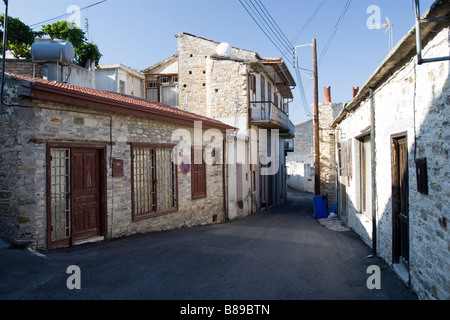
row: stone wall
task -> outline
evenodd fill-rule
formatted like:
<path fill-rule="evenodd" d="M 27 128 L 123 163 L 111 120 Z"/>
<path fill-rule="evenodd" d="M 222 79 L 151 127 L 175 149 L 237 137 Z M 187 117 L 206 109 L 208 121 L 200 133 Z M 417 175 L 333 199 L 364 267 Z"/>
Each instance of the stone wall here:
<path fill-rule="evenodd" d="M 313 119 L 296 124 L 295 125 L 294 152 L 288 153 L 286 158 L 287 172 L 287 185 L 299 191 L 314 193 L 314 142 Z"/>
<path fill-rule="evenodd" d="M 412 57 L 407 61 L 401 61 L 389 78 L 374 90 L 375 120 L 376 167 L 377 246 L 379 255 L 392 265 L 393 248 L 392 227 L 391 135 L 403 133 L 407 136 L 408 158 L 409 250 L 409 269 L 402 278 L 416 291 L 421 299 L 450 299 L 450 237 L 448 229 L 450 199 L 448 190 L 450 190 L 450 163 L 448 158 L 449 142 L 450 94 L 450 70 L 448 61 L 416 65 L 416 58 Z M 359 108 L 349 114 L 338 126 L 342 138 L 353 140 L 354 145 L 353 161 L 359 160 L 356 152 L 357 138 L 370 124 L 369 101 L 365 100 Z M 353 176 L 349 181 L 348 195 L 349 207 L 349 226 L 356 230 L 369 245 L 371 240 L 371 223 L 364 225 L 364 220 L 368 218 L 358 212 L 358 197 L 357 168 L 353 167 Z M 448 56 L 449 28 L 436 33 L 432 40 L 423 48 L 429 57 Z M 428 195 L 418 192 L 415 159 L 427 157 Z"/>
<path fill-rule="evenodd" d="M 288 154 L 286 160 L 314 165 L 314 141 L 313 120 L 311 119 L 297 124 L 295 124 L 294 152 Z"/>
<path fill-rule="evenodd" d="M 333 121 L 343 108 L 343 103 L 321 103 L 319 106 L 319 141 L 320 163 L 320 180 L 321 184 L 320 189 L 321 193 L 326 199 L 329 212 L 337 202 L 337 188 L 336 157 L 335 130 L 330 127 Z"/>
<path fill-rule="evenodd" d="M 26 59 L 6 59 L 6 72 L 21 75 L 32 77 L 33 75 L 33 64 L 32 60 Z M 35 63 L 35 69 L 34 73 L 36 77 L 42 78 L 43 74 L 43 66 L 40 64 Z M 0 64 L 0 70 L 2 69 Z"/>
<path fill-rule="evenodd" d="M 178 42 L 178 80 L 179 108 L 194 113 L 216 119 L 239 129 L 236 138 L 228 147 L 234 150 L 227 162 L 233 164 L 227 166 L 229 171 L 227 179 L 228 191 L 228 214 L 230 218 L 243 217 L 257 211 L 259 207 L 257 194 L 252 189 L 253 172 L 248 156 L 250 152 L 250 145 L 248 138 L 249 121 L 248 106 L 248 92 L 247 88 L 249 63 L 243 61 L 255 57 L 253 52 L 233 48 L 235 58 L 231 59 L 217 56 L 216 52 L 219 43 L 199 37 L 181 33 L 176 35 Z M 236 161 L 241 163 L 237 171 Z M 259 171 L 255 172 L 259 176 Z"/>
<path fill-rule="evenodd" d="M 14 243 L 24 243 L 39 248 L 47 248 L 46 183 L 46 142 L 51 141 L 65 141 L 69 144 L 77 142 L 102 144 L 106 146 L 107 192 L 107 215 L 106 238 L 110 239 L 137 233 L 165 230 L 224 221 L 222 165 L 207 165 L 207 198 L 191 200 L 191 174 L 182 174 L 177 165 L 178 199 L 178 211 L 136 222 L 132 222 L 131 201 L 131 167 L 130 142 L 163 143 L 174 143 L 171 139 L 172 132 L 176 129 L 181 128 L 188 130 L 192 137 L 193 128 L 183 127 L 173 124 L 129 116 L 107 113 L 61 104 L 27 99 L 17 101 L 29 107 L 12 107 L 7 109 L 8 115 L 0 116 L 1 124 L 0 138 L 2 143 L 0 147 L 1 170 L 0 179 L 0 205 L 2 209 L 0 224 L 0 236 Z M 123 159 L 124 177 L 112 177 L 111 159 Z M 8 92 L 14 96 L 13 90 L 8 87 Z"/>

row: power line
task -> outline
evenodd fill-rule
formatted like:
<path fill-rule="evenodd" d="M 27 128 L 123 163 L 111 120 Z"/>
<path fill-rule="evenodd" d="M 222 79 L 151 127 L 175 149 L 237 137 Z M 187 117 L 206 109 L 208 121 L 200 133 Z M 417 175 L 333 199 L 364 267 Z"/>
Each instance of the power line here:
<path fill-rule="evenodd" d="M 313 13 L 308 19 L 302 27 L 298 33 L 292 41 L 292 43 L 295 43 L 300 37 L 311 23 L 315 17 L 324 5 L 325 4 L 327 0 L 322 0 L 319 4 L 318 6 Z"/>
<path fill-rule="evenodd" d="M 300 95 L 303 105 L 303 109 L 305 113 L 306 118 L 307 117 L 310 115 L 310 111 L 306 96 L 302 80 L 300 72 L 296 67 L 295 69 L 296 76 L 297 80 L 297 83 Z"/>
<path fill-rule="evenodd" d="M 284 58 L 285 57 L 287 61 L 293 65 L 293 63 L 290 58 L 286 57 L 285 53 L 280 47 L 285 49 L 292 50 L 286 43 L 281 40 L 279 36 L 276 35 L 275 31 L 271 28 L 269 24 L 258 9 L 256 7 L 254 3 L 249 0 L 251 5 L 249 5 L 247 0 L 244 0 L 247 6 L 240 0 L 239 1 L 244 8 L 253 20 L 258 26 L 265 35 L 280 52 Z"/>
<path fill-rule="evenodd" d="M 352 1 L 353 0 L 348 0 L 340 16 L 335 25 L 331 35 L 330 36 L 319 58 L 318 63 L 320 64 L 323 58 L 327 52 L 331 44 L 331 43 L 335 36 L 345 16 Z"/>
<path fill-rule="evenodd" d="M 331 44 L 331 43 L 335 36 L 347 12 L 352 1 L 353 0 L 348 0 L 345 5 L 334 27 L 330 36 L 327 41 L 325 46 L 318 60 L 318 64 L 320 65 Z M 310 81 L 308 81 L 307 87 L 308 89 L 311 83 L 311 79 Z"/>
<path fill-rule="evenodd" d="M 29 26 L 34 29 L 35 28 L 49 22 L 65 17 L 71 14 L 72 13 L 66 13 L 56 17 L 31 25 Z M 80 11 L 83 10 L 87 9 L 102 3 L 107 1 L 109 0 L 103 0 L 87 6 L 80 9 Z"/>
<path fill-rule="evenodd" d="M 258 1 L 261 4 L 262 8 L 264 14 L 269 20 L 269 21 L 273 27 L 274 27 L 277 32 L 282 38 L 282 39 L 287 46 L 292 49 L 293 47 L 292 43 L 291 43 L 287 37 L 281 29 L 277 23 L 270 14 L 264 5 L 261 1 L 262 0 L 256 0 L 256 1 L 259 7 Z"/>

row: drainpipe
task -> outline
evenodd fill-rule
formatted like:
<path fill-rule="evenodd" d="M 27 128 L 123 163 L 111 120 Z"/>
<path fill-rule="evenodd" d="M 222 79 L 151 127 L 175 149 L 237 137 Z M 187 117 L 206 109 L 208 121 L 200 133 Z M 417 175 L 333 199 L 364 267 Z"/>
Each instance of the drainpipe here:
<path fill-rule="evenodd" d="M 223 160 L 222 169 L 222 174 L 223 192 L 223 196 L 224 216 L 224 222 L 228 222 L 229 218 L 228 217 L 228 207 L 227 203 L 228 199 L 228 168 L 226 168 L 226 143 L 227 139 L 226 138 L 223 142 L 222 153 L 222 162 Z M 225 133 L 225 137 L 227 137 L 226 135 Z"/>
<path fill-rule="evenodd" d="M 376 157 L 375 134 L 375 113 L 373 92 L 373 88 L 370 86 L 370 108 L 371 128 L 370 132 L 371 146 L 371 159 L 372 191 L 372 256 L 376 256 L 377 252 L 377 245 L 376 247 L 377 239 L 377 219 L 376 221 L 377 216 L 376 212 L 377 208 L 376 202 L 377 198 L 376 185 Z"/>

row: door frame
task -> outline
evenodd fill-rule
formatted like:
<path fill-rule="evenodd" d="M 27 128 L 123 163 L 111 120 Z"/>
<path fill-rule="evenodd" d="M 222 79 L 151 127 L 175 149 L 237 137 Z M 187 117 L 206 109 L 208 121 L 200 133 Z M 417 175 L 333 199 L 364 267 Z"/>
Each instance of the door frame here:
<path fill-rule="evenodd" d="M 96 150 L 99 154 L 98 164 L 100 172 L 100 176 L 99 180 L 100 184 L 100 203 L 99 218 L 100 224 L 99 228 L 100 236 L 107 237 L 107 161 L 106 157 L 107 153 L 107 145 L 102 143 L 74 142 L 66 142 L 62 141 L 54 142 L 50 141 L 46 143 L 46 218 L 47 222 L 46 225 L 47 229 L 46 231 L 47 249 L 53 249 L 63 247 L 71 246 L 75 244 L 75 240 L 73 236 L 73 223 L 71 222 L 70 227 L 71 225 L 70 237 L 67 239 L 52 241 L 51 236 L 52 217 L 51 210 L 51 149 L 56 148 L 70 149 L 70 158 L 72 158 L 74 148 L 75 149 L 85 149 Z M 72 213 L 72 199 L 70 199 L 70 207 Z M 72 171 L 69 171 L 69 175 L 72 176 Z M 69 183 L 72 185 L 72 181 Z M 70 218 L 72 219 L 72 214 Z"/>
<path fill-rule="evenodd" d="M 408 151 L 407 140 L 408 142 L 407 132 L 402 132 L 400 133 L 391 135 L 391 174 L 392 196 L 392 264 L 398 264 L 400 263 L 409 271 L 410 253 L 410 237 L 409 206 L 409 196 Z M 406 209 L 408 218 L 407 223 L 407 237 L 408 255 L 407 260 L 400 259 L 401 255 L 401 240 L 402 234 L 401 234 L 399 218 L 400 211 L 399 204 L 401 195 L 400 194 L 400 185 L 397 186 L 395 182 L 400 179 L 400 167 L 399 150 L 394 143 L 404 139 L 406 142 L 406 177 L 405 179 L 407 184 L 406 189 L 407 189 L 406 202 Z"/>

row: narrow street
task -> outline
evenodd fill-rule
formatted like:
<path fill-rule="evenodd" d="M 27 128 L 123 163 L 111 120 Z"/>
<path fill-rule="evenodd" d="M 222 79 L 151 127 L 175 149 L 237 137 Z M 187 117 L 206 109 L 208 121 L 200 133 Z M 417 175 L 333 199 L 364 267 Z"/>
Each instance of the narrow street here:
<path fill-rule="evenodd" d="M 115 240 L 44 252 L 40 255 L 24 249 L 0 249 L 0 300 L 19 299 L 72 299 L 101 300 L 105 299 L 184 300 L 399 300 L 417 299 L 379 257 L 367 258 L 371 251 L 353 231 L 336 231 L 325 227 L 312 217 L 312 195 L 289 192 L 289 202 L 267 212 L 254 215 L 229 223 L 195 227 L 187 229 L 133 236 Z M 381 288 L 369 290 L 366 284 L 368 277 L 367 268 L 371 265 L 379 265 L 381 272 Z M 67 267 L 76 264 L 80 269 L 80 289 L 69 290 L 65 284 L 71 274 L 66 273 Z"/>

